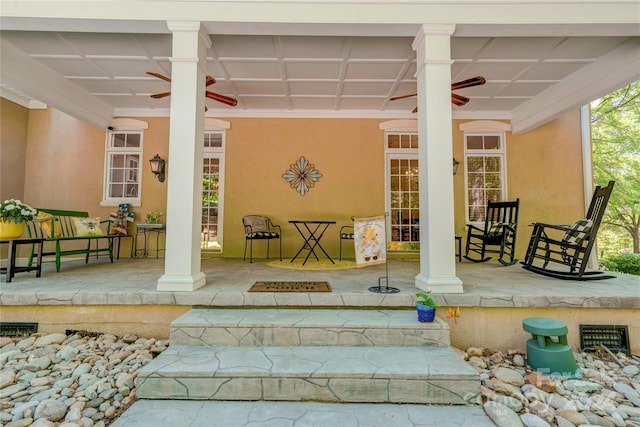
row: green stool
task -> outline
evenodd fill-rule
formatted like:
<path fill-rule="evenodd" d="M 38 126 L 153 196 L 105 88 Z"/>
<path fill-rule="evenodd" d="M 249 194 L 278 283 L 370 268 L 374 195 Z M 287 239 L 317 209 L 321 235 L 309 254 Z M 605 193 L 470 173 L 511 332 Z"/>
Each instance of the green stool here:
<path fill-rule="evenodd" d="M 526 347 L 527 362 L 531 367 L 543 374 L 558 376 L 564 378 L 582 378 L 583 374 L 581 370 L 576 363 L 571 349 L 567 342 L 567 337 L 568 329 L 566 323 L 560 320 L 550 318 L 538 317 L 524 318 L 522 322 L 524 330 L 532 334 L 532 339 L 528 339 Z"/>

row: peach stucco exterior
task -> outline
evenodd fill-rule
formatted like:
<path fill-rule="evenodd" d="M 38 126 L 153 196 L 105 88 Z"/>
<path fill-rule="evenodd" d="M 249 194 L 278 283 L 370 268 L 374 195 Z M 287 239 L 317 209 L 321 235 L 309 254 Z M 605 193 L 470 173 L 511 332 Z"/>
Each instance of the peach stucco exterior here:
<path fill-rule="evenodd" d="M 288 221 L 294 219 L 331 219 L 337 221 L 336 239 L 326 239 L 327 250 L 334 255 L 338 252 L 337 226 L 350 222 L 350 217 L 382 214 L 385 209 L 384 179 L 385 167 L 384 133 L 380 128 L 381 119 L 263 118 L 221 118 L 231 124 L 226 133 L 223 234 L 223 257 L 242 257 L 244 241 L 241 216 L 252 213 L 266 214 L 283 227 L 283 256 L 292 256 L 299 247 L 299 237 Z M 105 133 L 54 109 L 29 110 L 2 99 L 2 163 L 0 195 L 2 199 L 17 197 L 34 206 L 87 211 L 93 216 L 107 217 L 114 207 L 102 206 L 105 147 Z M 506 134 L 508 199 L 520 198 L 521 206 L 518 254 L 522 256 L 528 237 L 528 224 L 534 221 L 561 222 L 583 215 L 584 207 L 580 112 L 575 110 L 526 134 Z M 144 133 L 144 142 L 141 205 L 132 208 L 140 220 L 151 210 L 166 211 L 167 185 L 155 180 L 146 162 L 157 153 L 169 162 L 169 118 L 137 117 L 149 124 Z M 302 197 L 284 181 L 282 174 L 301 156 L 305 156 L 322 174 L 322 179 Z M 455 229 L 458 235 L 465 235 L 464 188 L 464 173 L 454 175 Z M 463 132 L 459 130 L 461 119 L 452 122 L 454 157 L 463 159 Z M 120 256 L 128 256 L 130 239 L 125 239 Z M 23 177 L 23 183 L 15 183 L 16 177 Z"/>

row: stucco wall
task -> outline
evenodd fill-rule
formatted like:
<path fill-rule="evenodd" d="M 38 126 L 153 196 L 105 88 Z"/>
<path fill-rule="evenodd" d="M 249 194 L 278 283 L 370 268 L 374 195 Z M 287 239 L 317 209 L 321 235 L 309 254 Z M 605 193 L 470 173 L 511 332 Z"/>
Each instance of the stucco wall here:
<path fill-rule="evenodd" d="M 519 224 L 517 239 L 517 256 L 523 258 L 532 229 L 529 225 L 534 222 L 559 223 L 570 223 L 584 216 L 585 212 L 580 121 L 580 111 L 575 111 L 564 115 L 555 120 L 524 134 L 506 133 L 507 173 L 507 198 L 512 201 L 520 197 Z M 464 174 L 459 172 L 454 176 L 455 206 L 455 226 L 457 234 L 466 236 L 464 205 L 465 206 Z M 463 121 L 455 120 L 453 126 L 454 157 L 461 161 L 464 157 L 464 134 L 457 129 Z M 463 170 L 462 163 L 458 170 Z"/>
<path fill-rule="evenodd" d="M 325 240 L 328 253 L 338 254 L 338 227 L 351 222 L 350 217 L 375 215 L 384 213 L 384 155 L 383 132 L 379 130 L 379 120 L 323 119 L 232 119 L 232 128 L 228 131 L 226 164 L 224 256 L 242 256 L 244 240 L 241 216 L 248 214 L 266 214 L 283 227 L 283 255 L 292 257 L 299 248 L 302 240 L 288 220 L 313 219 L 331 219 L 339 223 L 328 230 L 336 237 Z M 281 176 L 301 155 L 313 163 L 323 176 L 307 194 L 300 196 Z M 264 253 L 264 248 L 259 248 L 260 253 Z"/>
<path fill-rule="evenodd" d="M 27 155 L 27 134 L 29 113 L 28 109 L 3 98 L 0 98 L 0 200 L 4 200 L 12 198 L 23 200 L 24 196 L 25 172 L 25 167 Z"/>
<path fill-rule="evenodd" d="M 640 352 L 640 327 L 637 322 L 637 309 L 611 308 L 537 308 L 463 307 L 461 316 L 455 325 L 447 316 L 447 307 L 439 307 L 438 316 L 449 321 L 451 332 L 451 344 L 463 350 L 471 346 L 481 346 L 505 351 L 510 349 L 525 350 L 526 341 L 532 337 L 522 329 L 522 319 L 529 317 L 549 317 L 563 320 L 568 326 L 568 343 L 575 349 L 580 348 L 580 336 L 579 325 L 584 324 L 627 325 L 631 350 L 635 353 Z M 167 305 L 115 305 L 63 306 L 41 305 L 37 306 L 3 306 L 2 321 L 7 322 L 35 322 L 39 324 L 39 332 L 48 333 L 64 332 L 66 328 L 119 335 L 134 333 L 140 336 L 167 339 L 169 335 L 170 323 L 181 315 L 190 310 L 191 306 Z"/>
<path fill-rule="evenodd" d="M 251 213 L 264 213 L 284 227 L 283 256 L 293 255 L 300 245 L 300 238 L 288 221 L 294 219 L 333 219 L 339 223 L 330 230 L 337 238 L 324 240 L 330 253 L 337 253 L 339 225 L 348 223 L 352 215 L 374 215 L 384 212 L 384 142 L 379 119 L 328 119 L 220 118 L 231 123 L 226 142 L 224 204 L 223 257 L 241 257 L 244 243 L 241 216 Z M 517 255 L 522 256 L 531 231 L 529 225 L 532 221 L 565 222 L 581 217 L 584 213 L 579 111 L 565 115 L 535 130 L 522 135 L 507 134 L 508 197 L 522 199 Z M 91 215 L 106 217 L 115 207 L 102 207 L 105 133 L 53 109 L 30 111 L 24 199 L 35 206 L 87 210 Z M 150 125 L 144 134 L 142 189 L 142 205 L 133 208 L 141 221 L 149 210 L 166 211 L 167 185 L 154 179 L 146 162 L 157 153 L 167 160 L 169 119 L 141 117 Z M 284 181 L 282 174 L 301 156 L 305 156 L 324 176 L 305 196 L 301 196 Z M 456 233 L 465 235 L 464 192 L 464 173 L 454 176 Z M 454 157 L 463 160 L 463 133 L 459 131 L 460 119 L 452 122 Z M 129 241 L 125 241 L 121 253 L 125 257 L 129 252 Z"/>

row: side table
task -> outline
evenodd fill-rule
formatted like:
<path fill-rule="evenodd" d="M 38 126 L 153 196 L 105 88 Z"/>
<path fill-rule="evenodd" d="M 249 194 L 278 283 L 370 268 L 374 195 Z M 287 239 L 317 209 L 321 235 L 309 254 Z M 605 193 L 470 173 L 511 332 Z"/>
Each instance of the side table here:
<path fill-rule="evenodd" d="M 41 275 L 42 257 L 44 239 L 40 238 L 21 238 L 17 239 L 4 239 L 0 240 L 0 244 L 9 244 L 8 252 L 7 267 L 5 268 L 0 268 L 0 272 L 6 272 L 6 283 L 11 282 L 13 277 L 15 277 L 15 273 L 24 272 L 36 271 L 36 276 L 38 279 Z M 16 266 L 17 247 L 20 245 L 28 245 L 26 244 L 36 245 L 37 249 L 36 264 L 29 266 Z"/>
<path fill-rule="evenodd" d="M 147 233 L 156 233 L 156 244 L 155 248 L 156 258 L 158 258 L 159 252 L 165 250 L 159 247 L 159 238 L 161 234 L 164 234 L 165 230 L 165 224 L 148 224 L 136 224 L 136 233 L 134 238 L 133 253 L 133 257 L 138 258 L 143 257 L 147 257 L 148 253 L 147 244 Z M 144 245 L 140 250 L 138 247 L 138 237 L 140 233 L 142 233 Z"/>

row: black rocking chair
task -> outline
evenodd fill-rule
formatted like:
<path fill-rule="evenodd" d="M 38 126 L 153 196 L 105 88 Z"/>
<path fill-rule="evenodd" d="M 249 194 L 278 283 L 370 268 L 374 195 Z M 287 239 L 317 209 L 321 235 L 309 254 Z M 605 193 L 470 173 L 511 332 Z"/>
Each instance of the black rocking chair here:
<path fill-rule="evenodd" d="M 596 236 L 612 191 L 615 181 L 610 181 L 606 187 L 596 187 L 586 217 L 570 225 L 553 225 L 541 223 L 535 223 L 525 258 L 523 262 L 523 268 L 536 273 L 560 279 L 585 281 L 590 280 L 600 280 L 616 277 L 600 271 L 586 271 L 586 267 L 595 242 Z M 561 266 L 554 269 L 548 268 L 549 263 Z M 534 260 L 542 260 L 542 265 L 534 265 Z"/>
<path fill-rule="evenodd" d="M 242 218 L 243 225 L 245 230 L 245 242 L 243 260 L 247 259 L 246 258 L 247 242 L 250 242 L 250 263 L 252 263 L 253 257 L 253 240 L 267 240 L 267 250 L 266 259 L 269 260 L 270 246 L 270 240 L 277 239 L 280 241 L 280 261 L 282 261 L 282 252 L 281 227 L 272 223 L 269 217 L 258 215 L 247 215 Z"/>
<path fill-rule="evenodd" d="M 485 255 L 491 253 L 495 253 L 499 254 L 498 261 L 505 266 L 512 265 L 518 261 L 515 257 L 516 238 L 519 204 L 519 198 L 514 201 L 498 202 L 489 201 L 486 210 L 486 217 L 483 228 L 477 227 L 471 224 L 467 224 L 467 232 L 466 249 L 464 258 L 473 262 L 486 262 L 492 258 Z M 470 252 L 476 253 L 479 258 L 470 256 Z"/>

